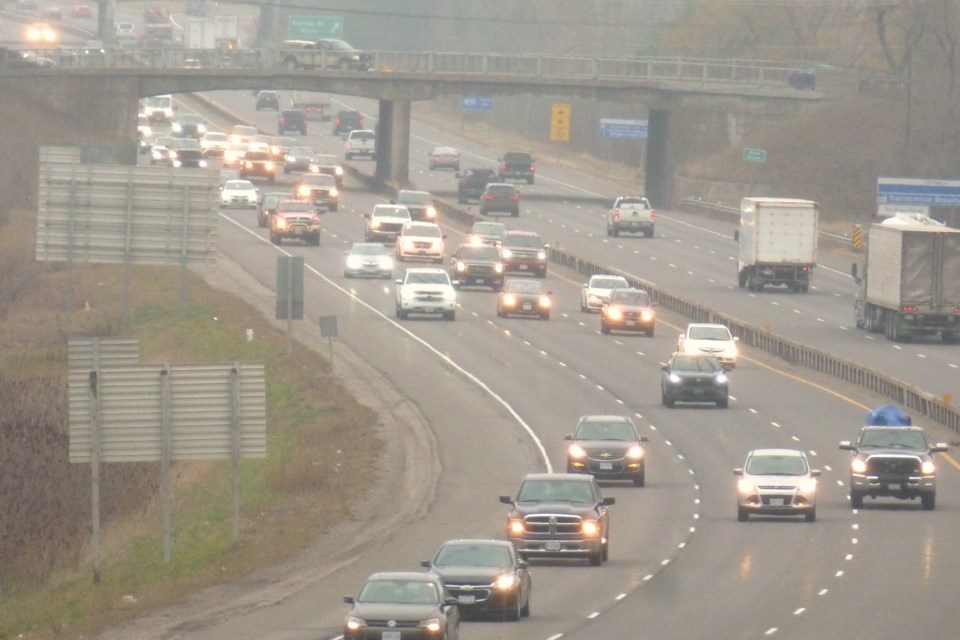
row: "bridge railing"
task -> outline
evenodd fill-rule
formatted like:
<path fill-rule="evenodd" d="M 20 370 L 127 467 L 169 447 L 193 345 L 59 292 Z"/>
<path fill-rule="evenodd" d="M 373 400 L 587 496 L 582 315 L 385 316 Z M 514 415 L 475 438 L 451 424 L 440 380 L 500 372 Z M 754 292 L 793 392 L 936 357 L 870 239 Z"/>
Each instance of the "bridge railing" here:
<path fill-rule="evenodd" d="M 716 83 L 747 85 L 786 85 L 786 79 L 795 67 L 774 62 L 665 57 L 635 57 L 603 58 L 579 56 L 516 55 L 448 52 L 373 52 L 373 72 L 441 73 L 591 78 L 619 78 L 682 81 L 701 84 Z M 290 70 L 286 63 L 293 51 L 278 49 L 245 49 L 230 51 L 207 50 L 119 48 L 89 50 L 65 48 L 8 50 L 0 58 L 0 67 L 89 68 L 112 68 L 201 69 L 242 69 L 311 74 L 319 73 L 356 74 L 364 71 L 310 70 Z"/>

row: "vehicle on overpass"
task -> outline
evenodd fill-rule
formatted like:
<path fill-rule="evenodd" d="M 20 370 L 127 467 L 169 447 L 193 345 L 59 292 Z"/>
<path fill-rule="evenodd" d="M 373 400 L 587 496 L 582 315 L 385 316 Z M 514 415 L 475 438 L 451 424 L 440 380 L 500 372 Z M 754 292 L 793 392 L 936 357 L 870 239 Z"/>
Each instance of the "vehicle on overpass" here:
<path fill-rule="evenodd" d="M 373 57 L 371 53 L 359 50 L 343 40 L 337 39 L 320 39 L 315 41 L 305 40 L 285 40 L 281 45 L 283 66 L 289 70 L 338 69 L 342 71 L 358 70 L 363 71 L 371 69 L 373 65 Z"/>

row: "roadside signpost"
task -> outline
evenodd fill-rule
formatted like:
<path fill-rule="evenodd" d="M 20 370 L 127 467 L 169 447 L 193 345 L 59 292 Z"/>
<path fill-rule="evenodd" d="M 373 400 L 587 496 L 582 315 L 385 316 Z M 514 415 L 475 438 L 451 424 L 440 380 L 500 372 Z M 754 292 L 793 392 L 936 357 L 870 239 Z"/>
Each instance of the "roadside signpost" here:
<path fill-rule="evenodd" d="M 767 151 L 762 149 L 757 149 L 745 148 L 743 152 L 743 160 L 748 162 L 761 163 L 765 162 Z"/>
<path fill-rule="evenodd" d="M 552 103 L 551 118 L 550 141 L 565 142 L 569 141 L 571 104 L 567 103 Z"/>
<path fill-rule="evenodd" d="M 292 39 L 303 39 L 308 40 L 322 38 L 339 38 L 343 36 L 343 18 L 330 16 L 314 16 L 290 15 L 288 22 L 288 36 Z"/>

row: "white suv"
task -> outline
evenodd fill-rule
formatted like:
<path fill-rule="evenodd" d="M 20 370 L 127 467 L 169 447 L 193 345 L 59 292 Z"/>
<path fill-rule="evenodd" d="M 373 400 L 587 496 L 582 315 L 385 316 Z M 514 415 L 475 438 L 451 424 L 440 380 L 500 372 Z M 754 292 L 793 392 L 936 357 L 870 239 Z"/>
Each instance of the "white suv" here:
<path fill-rule="evenodd" d="M 690 323 L 684 333 L 679 334 L 677 352 L 690 355 L 713 355 L 719 360 L 725 369 L 731 369 L 735 367 L 738 353 L 737 343 L 739 339 L 731 334 L 730 330 L 723 324 Z"/>
<path fill-rule="evenodd" d="M 414 221 L 404 224 L 397 235 L 395 246 L 395 254 L 398 261 L 404 261 L 408 259 L 427 259 L 437 263 L 442 263 L 444 256 L 444 236 L 439 226 L 435 223 Z"/>
<path fill-rule="evenodd" d="M 396 280 L 396 316 L 404 320 L 410 313 L 425 314 L 441 314 L 445 320 L 455 320 L 456 310 L 456 291 L 448 273 L 444 269 L 428 267 L 407 268 L 403 278 Z"/>

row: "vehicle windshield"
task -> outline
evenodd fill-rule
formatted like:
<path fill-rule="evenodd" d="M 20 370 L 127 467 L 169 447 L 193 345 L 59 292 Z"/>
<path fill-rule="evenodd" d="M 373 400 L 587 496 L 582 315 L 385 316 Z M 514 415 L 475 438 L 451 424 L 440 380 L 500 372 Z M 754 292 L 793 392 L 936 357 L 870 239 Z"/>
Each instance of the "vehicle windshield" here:
<path fill-rule="evenodd" d="M 531 164 L 533 160 L 529 154 L 523 153 L 509 152 L 504 155 L 504 162 L 514 164 Z"/>
<path fill-rule="evenodd" d="M 314 154 L 311 148 L 304 147 L 293 147 L 288 150 L 288 156 L 299 156 L 312 157 Z"/>
<path fill-rule="evenodd" d="M 406 191 L 400 193 L 397 199 L 397 203 L 406 204 L 432 204 L 432 197 L 430 193 L 426 192 L 418 192 Z"/>
<path fill-rule="evenodd" d="M 437 225 L 407 225 L 403 231 L 403 235 L 418 237 L 429 237 L 442 238 L 442 232 Z"/>
<path fill-rule="evenodd" d="M 387 205 L 388 206 L 376 205 L 372 213 L 372 217 L 382 217 L 401 218 L 409 220 L 411 217 L 409 211 L 406 207 Z"/>
<path fill-rule="evenodd" d="M 515 187 L 508 185 L 491 185 L 487 187 L 487 192 L 492 195 L 497 196 L 509 196 L 514 195 L 516 191 Z"/>
<path fill-rule="evenodd" d="M 258 151 L 247 152 L 244 156 L 245 160 L 258 161 L 267 161 L 271 160 L 271 156 L 268 152 Z"/>
<path fill-rule="evenodd" d="M 269 193 L 262 197 L 262 205 L 265 209 L 273 206 L 277 203 L 285 199 L 289 199 L 290 195 L 284 192 L 280 193 Z"/>
<path fill-rule="evenodd" d="M 670 369 L 674 371 L 685 372 L 707 372 L 709 373 L 721 371 L 722 367 L 717 359 L 712 357 L 690 356 L 678 356 L 673 359 Z"/>
<path fill-rule="evenodd" d="M 199 150 L 201 149 L 199 140 L 194 139 L 190 138 L 184 138 L 180 139 L 175 139 L 172 145 L 178 149 L 183 150 Z"/>
<path fill-rule="evenodd" d="M 627 205 L 639 205 L 649 209 L 649 204 L 646 198 L 625 197 L 620 199 L 619 204 L 620 206 Z"/>
<path fill-rule="evenodd" d="M 285 201 L 277 205 L 277 213 L 314 213 L 315 209 L 312 203 L 300 201 Z"/>
<path fill-rule="evenodd" d="M 610 301 L 613 304 L 620 304 L 634 306 L 650 306 L 650 299 L 648 293 L 642 290 L 618 289 L 611 292 Z"/>
<path fill-rule="evenodd" d="M 338 164 L 338 160 L 337 156 L 333 155 L 321 154 L 316 154 L 312 159 L 312 163 L 320 165 L 334 165 Z"/>
<path fill-rule="evenodd" d="M 148 97 L 145 102 L 146 106 L 153 108 L 164 108 L 168 107 L 172 105 L 172 99 L 167 96 L 156 96 L 152 97 Z"/>
<path fill-rule="evenodd" d="M 543 294 L 544 290 L 542 284 L 537 280 L 508 280 L 503 289 L 504 291 L 512 293 L 531 294 Z"/>
<path fill-rule="evenodd" d="M 227 181 L 224 186 L 224 189 L 229 190 L 246 191 L 255 190 L 253 184 L 248 181 Z"/>
<path fill-rule="evenodd" d="M 154 139 L 154 146 L 159 147 L 169 147 L 173 144 L 175 144 L 177 139 L 168 137 L 159 137 Z"/>
<path fill-rule="evenodd" d="M 459 254 L 459 259 L 472 259 L 496 261 L 499 259 L 499 254 L 495 247 L 487 245 L 470 245 L 461 247 Z"/>
<path fill-rule="evenodd" d="M 526 480 L 521 487 L 517 500 L 519 502 L 526 502 L 530 501 L 539 502 L 545 501 L 558 502 L 589 503 L 595 502 L 591 487 L 588 483 L 580 481 L 563 481 L 550 479 Z"/>
<path fill-rule="evenodd" d="M 303 176 L 300 184 L 314 186 L 331 186 L 335 185 L 335 178 L 326 174 L 313 174 Z"/>
<path fill-rule="evenodd" d="M 505 233 L 506 229 L 505 225 L 498 223 L 494 223 L 478 222 L 480 223 L 475 223 L 472 229 L 472 234 L 478 235 L 501 236 Z"/>
<path fill-rule="evenodd" d="M 433 155 L 457 155 L 458 151 L 455 149 L 447 147 L 438 147 L 433 150 Z"/>
<path fill-rule="evenodd" d="M 370 243 L 363 243 L 359 244 L 354 244 L 351 249 L 351 253 L 355 255 L 364 255 L 373 256 L 388 255 L 388 249 L 384 246 L 380 244 Z"/>
<path fill-rule="evenodd" d="M 724 326 L 694 326 L 689 328 L 688 338 L 699 340 L 706 340 L 727 341 L 731 341 L 731 335 L 728 329 Z"/>
<path fill-rule="evenodd" d="M 606 289 L 610 290 L 618 288 L 627 288 L 629 285 L 625 278 L 619 277 L 595 277 L 590 280 L 589 287 L 597 289 Z"/>
<path fill-rule="evenodd" d="M 325 44 L 329 49 L 352 51 L 356 49 L 343 40 L 326 40 L 321 44 Z"/>
<path fill-rule="evenodd" d="M 860 447 L 900 448 L 911 449 L 928 449 L 926 440 L 922 432 L 912 429 L 893 428 L 889 429 L 875 429 L 865 430 L 861 436 Z"/>
<path fill-rule="evenodd" d="M 633 441 L 637 440 L 637 435 L 634 428 L 631 424 L 622 421 L 610 422 L 588 421 L 580 424 L 574 437 L 579 440 L 599 440 L 622 441 Z"/>
<path fill-rule="evenodd" d="M 504 567 L 504 568 L 512 566 L 512 558 L 508 549 L 500 545 L 449 544 L 441 548 L 434 560 L 434 564 L 440 566 Z"/>
<path fill-rule="evenodd" d="M 444 272 L 441 272 L 408 272 L 406 279 L 406 284 L 438 284 L 447 285 L 450 283 L 448 275 Z"/>
<path fill-rule="evenodd" d="M 204 136 L 204 140 L 211 141 L 226 142 L 228 139 L 226 134 L 215 132 L 211 132 L 213 133 L 208 133 Z"/>
<path fill-rule="evenodd" d="M 799 476 L 807 474 L 807 465 L 802 457 L 794 455 L 758 455 L 749 457 L 745 470 L 749 475 L 770 475 Z"/>
<path fill-rule="evenodd" d="M 200 124 L 204 122 L 204 120 L 202 117 L 195 114 L 183 114 L 178 117 L 178 121 L 182 124 Z"/>
<path fill-rule="evenodd" d="M 421 580 L 375 580 L 366 582 L 356 600 L 362 603 L 390 603 L 413 604 L 439 604 L 440 600 L 438 591 L 434 583 Z"/>
<path fill-rule="evenodd" d="M 542 248 L 542 243 L 538 235 L 508 235 L 504 239 L 504 245 L 529 248 L 534 248 L 538 249 Z"/>

